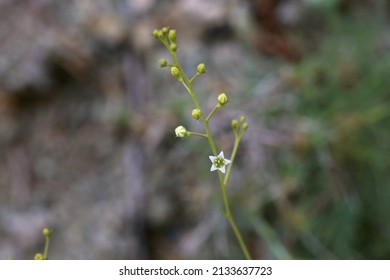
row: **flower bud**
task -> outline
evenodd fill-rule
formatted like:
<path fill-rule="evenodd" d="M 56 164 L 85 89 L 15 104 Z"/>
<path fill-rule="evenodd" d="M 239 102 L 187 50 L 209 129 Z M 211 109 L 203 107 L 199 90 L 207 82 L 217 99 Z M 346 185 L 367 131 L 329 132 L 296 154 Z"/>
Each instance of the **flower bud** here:
<path fill-rule="evenodd" d="M 166 35 L 168 32 L 168 27 L 163 27 L 161 30 L 163 35 Z"/>
<path fill-rule="evenodd" d="M 42 232 L 44 236 L 49 238 L 51 235 L 51 230 L 47 228 L 44 228 Z"/>
<path fill-rule="evenodd" d="M 186 136 L 187 136 L 188 133 L 185 127 L 181 126 L 178 126 L 175 130 L 176 137 L 182 138 Z"/>
<path fill-rule="evenodd" d="M 35 253 L 34 260 L 44 260 L 44 257 L 42 253 L 37 253 L 36 255 Z"/>
<path fill-rule="evenodd" d="M 170 49 L 172 52 L 176 52 L 177 50 L 177 45 L 175 43 L 171 43 L 173 44 L 170 44 Z"/>
<path fill-rule="evenodd" d="M 204 63 L 202 63 L 198 65 L 197 68 L 197 72 L 200 74 L 204 74 L 206 72 L 206 68 Z"/>
<path fill-rule="evenodd" d="M 218 100 L 219 105 L 223 106 L 224 105 L 228 102 L 228 99 L 226 94 L 225 93 L 221 93 L 220 95 L 219 93 Z"/>
<path fill-rule="evenodd" d="M 157 33 L 157 38 L 161 40 L 165 39 L 164 38 L 164 36 L 161 30 L 160 29 Z"/>
<path fill-rule="evenodd" d="M 171 72 L 172 76 L 173 76 L 178 79 L 182 78 L 180 76 L 180 71 L 177 67 L 173 66 L 171 69 Z"/>
<path fill-rule="evenodd" d="M 171 43 L 175 43 L 176 41 L 176 30 L 173 30 L 173 29 L 169 31 L 168 36 L 169 39 Z"/>
<path fill-rule="evenodd" d="M 235 119 L 233 119 L 232 122 L 232 126 L 235 131 L 238 127 L 238 121 Z"/>
<path fill-rule="evenodd" d="M 240 123 L 242 124 L 246 119 L 246 118 L 243 114 L 240 118 Z"/>
<path fill-rule="evenodd" d="M 154 29 L 152 33 L 153 37 L 155 37 L 157 40 L 159 32 L 157 29 Z"/>
<path fill-rule="evenodd" d="M 248 127 L 248 123 L 243 123 L 242 128 L 244 132 L 246 131 Z"/>
<path fill-rule="evenodd" d="M 201 111 L 198 109 L 193 109 L 192 112 L 192 116 L 195 120 L 199 120 L 199 119 L 201 115 Z"/>
<path fill-rule="evenodd" d="M 167 62 L 165 59 L 160 59 L 159 62 L 161 68 L 162 66 L 162 68 L 167 66 L 168 63 Z"/>

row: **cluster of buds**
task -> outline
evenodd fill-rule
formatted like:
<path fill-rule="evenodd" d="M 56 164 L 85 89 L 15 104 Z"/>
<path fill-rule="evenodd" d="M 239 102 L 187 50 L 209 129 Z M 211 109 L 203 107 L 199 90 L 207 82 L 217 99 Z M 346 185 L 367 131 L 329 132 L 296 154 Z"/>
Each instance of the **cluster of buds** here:
<path fill-rule="evenodd" d="M 176 52 L 178 47 L 177 48 L 176 41 L 176 30 L 172 29 L 170 29 L 167 27 L 163 27 L 162 29 L 158 30 L 159 29 L 154 29 L 152 33 L 152 34 L 155 38 L 160 40 L 167 48 L 173 52 Z"/>
<path fill-rule="evenodd" d="M 176 31 L 167 27 L 153 30 L 152 34 L 156 39 L 160 40 L 169 51 L 174 62 L 171 64 L 165 59 L 160 59 L 159 63 L 162 68 L 169 66 L 171 71 L 171 75 L 184 85 L 194 99 L 194 94 L 192 91 L 192 83 L 197 77 L 206 73 L 206 67 L 204 63 L 197 64 L 197 66 L 195 75 L 191 78 L 187 77 L 180 66 L 176 56 L 176 52 L 178 48 L 176 44 Z M 192 110 L 192 118 L 198 121 L 201 118 L 207 127 L 210 119 L 216 111 L 228 103 L 228 97 L 226 93 L 220 93 L 217 98 L 217 102 L 214 108 L 206 118 L 203 114 L 195 97 L 195 102 L 196 108 Z M 218 156 L 214 155 L 209 157 L 212 163 L 211 171 L 218 170 L 225 174 L 225 166 L 231 162 L 231 160 L 224 158 L 224 154 L 222 150 Z M 235 135 L 240 139 L 249 126 L 245 121 L 245 117 L 242 116 L 239 121 L 233 119 L 232 124 Z M 181 138 L 187 137 L 191 135 L 203 136 L 210 140 L 211 136 L 208 132 L 204 134 L 189 131 L 183 126 L 181 125 L 175 128 L 175 133 L 176 137 Z"/>
<path fill-rule="evenodd" d="M 245 115 L 244 117 L 242 114 L 239 121 L 235 119 L 233 120 L 232 121 L 232 127 L 235 133 L 237 132 L 241 132 L 243 133 L 247 130 L 248 126 L 248 123 L 244 121 L 246 121 Z"/>
<path fill-rule="evenodd" d="M 176 52 L 178 48 L 176 44 L 176 30 L 172 29 L 167 28 L 169 27 L 164 27 L 159 30 L 158 29 L 154 29 L 152 33 L 153 37 L 154 37 L 162 42 L 172 54 Z M 165 67 L 170 66 L 171 68 L 171 72 L 172 76 L 179 80 L 180 82 L 182 81 L 181 72 L 178 66 L 178 65 L 167 64 L 169 62 L 165 59 L 161 58 L 159 61 L 160 67 L 164 68 Z"/>
<path fill-rule="evenodd" d="M 168 27 L 164 27 L 160 29 L 154 29 L 152 33 L 153 37 L 161 41 L 166 48 L 170 51 L 173 56 L 176 52 L 178 48 L 176 41 L 176 30 L 167 28 Z M 163 68 L 169 66 L 171 67 L 171 72 L 172 76 L 182 82 L 182 74 L 180 69 L 177 64 L 169 64 L 166 59 L 161 58 L 159 61 L 160 67 Z M 197 72 L 195 76 L 191 79 L 191 83 L 197 76 L 204 74 L 206 71 L 206 67 L 204 63 L 200 63 L 197 67 Z"/>

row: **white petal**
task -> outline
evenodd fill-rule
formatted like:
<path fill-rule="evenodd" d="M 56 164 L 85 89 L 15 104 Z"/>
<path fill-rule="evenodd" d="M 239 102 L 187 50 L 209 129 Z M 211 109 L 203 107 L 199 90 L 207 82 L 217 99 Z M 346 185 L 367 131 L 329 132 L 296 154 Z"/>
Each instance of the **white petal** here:
<path fill-rule="evenodd" d="M 223 173 L 225 173 L 225 166 L 224 166 L 220 168 L 218 169 Z"/>
<path fill-rule="evenodd" d="M 222 150 L 218 156 L 219 157 L 224 158 L 224 152 Z"/>
<path fill-rule="evenodd" d="M 211 166 L 211 167 L 210 171 L 214 171 L 218 169 L 219 168 L 216 168 L 214 164 Z"/>
<path fill-rule="evenodd" d="M 227 159 L 223 159 L 225 160 L 225 165 L 229 164 L 230 162 L 231 164 L 231 160 Z"/>
<path fill-rule="evenodd" d="M 213 162 L 214 162 L 214 161 L 216 157 L 214 156 L 209 156 L 210 161 Z"/>

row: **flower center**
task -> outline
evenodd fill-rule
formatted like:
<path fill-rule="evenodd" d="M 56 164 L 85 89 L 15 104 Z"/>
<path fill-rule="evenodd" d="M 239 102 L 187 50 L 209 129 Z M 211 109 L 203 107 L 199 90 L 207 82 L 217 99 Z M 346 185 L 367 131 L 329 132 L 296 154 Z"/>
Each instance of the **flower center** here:
<path fill-rule="evenodd" d="M 225 160 L 223 158 L 219 157 L 218 157 L 214 159 L 214 166 L 217 168 L 222 168 L 225 164 Z"/>

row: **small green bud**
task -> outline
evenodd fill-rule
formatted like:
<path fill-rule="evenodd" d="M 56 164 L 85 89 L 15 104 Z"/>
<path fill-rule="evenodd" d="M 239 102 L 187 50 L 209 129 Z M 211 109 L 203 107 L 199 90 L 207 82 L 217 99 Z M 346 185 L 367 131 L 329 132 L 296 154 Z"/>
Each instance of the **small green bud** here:
<path fill-rule="evenodd" d="M 228 99 L 226 94 L 225 93 L 221 93 L 220 95 L 219 93 L 218 100 L 219 105 L 223 106 L 224 105 L 228 102 Z"/>
<path fill-rule="evenodd" d="M 173 76 L 178 79 L 182 78 L 180 76 L 180 71 L 177 67 L 173 66 L 171 69 L 171 72 L 172 76 Z"/>
<path fill-rule="evenodd" d="M 36 255 L 35 253 L 34 260 L 44 260 L 44 257 L 42 253 L 37 253 Z"/>
<path fill-rule="evenodd" d="M 173 30 L 173 29 L 169 31 L 168 36 L 169 39 L 171 43 L 175 43 L 176 41 L 176 30 Z"/>
<path fill-rule="evenodd" d="M 178 51 L 177 50 L 177 45 L 175 43 L 171 43 L 173 44 L 170 44 L 170 50 L 174 52 Z"/>
<path fill-rule="evenodd" d="M 243 114 L 240 118 L 240 123 L 242 124 L 246 119 L 246 118 Z"/>
<path fill-rule="evenodd" d="M 248 127 L 248 123 L 243 123 L 242 128 L 244 132 L 246 131 Z"/>
<path fill-rule="evenodd" d="M 188 135 L 188 133 L 185 127 L 181 126 L 178 126 L 175 130 L 176 137 L 182 138 Z"/>
<path fill-rule="evenodd" d="M 198 109 L 193 109 L 192 112 L 192 116 L 195 120 L 199 120 L 199 119 L 201 115 L 201 111 Z"/>
<path fill-rule="evenodd" d="M 51 234 L 51 230 L 47 228 L 44 228 L 42 232 L 44 236 L 50 238 Z"/>
<path fill-rule="evenodd" d="M 166 35 L 168 32 L 168 27 L 163 27 L 161 30 L 163 35 Z"/>
<path fill-rule="evenodd" d="M 235 131 L 238 127 L 238 121 L 235 119 L 233 119 L 232 122 L 232 126 Z"/>
<path fill-rule="evenodd" d="M 167 66 L 168 63 L 167 62 L 165 59 L 160 59 L 159 62 L 161 68 L 162 66 L 162 68 Z"/>
<path fill-rule="evenodd" d="M 204 63 L 202 63 L 198 65 L 197 68 L 197 72 L 200 74 L 204 74 L 206 72 L 206 68 Z"/>
<path fill-rule="evenodd" d="M 157 33 L 157 38 L 161 40 L 165 39 L 164 38 L 164 36 L 161 30 L 160 29 Z"/>
<path fill-rule="evenodd" d="M 152 33 L 153 37 L 155 37 L 157 40 L 159 32 L 157 29 L 154 29 Z"/>

